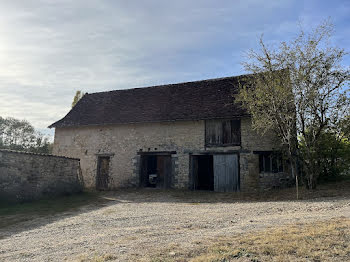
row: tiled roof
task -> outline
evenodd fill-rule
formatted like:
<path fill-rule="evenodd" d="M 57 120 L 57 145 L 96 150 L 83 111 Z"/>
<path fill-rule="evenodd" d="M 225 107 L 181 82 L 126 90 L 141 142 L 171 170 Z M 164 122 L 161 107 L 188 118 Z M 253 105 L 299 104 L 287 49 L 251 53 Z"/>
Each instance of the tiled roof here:
<path fill-rule="evenodd" d="M 114 91 L 86 94 L 64 118 L 52 124 L 50 127 L 59 127 L 114 124 L 127 123 L 158 122 L 188 120 L 196 120 L 222 118 L 240 117 L 248 114 L 238 104 L 234 103 L 234 95 L 237 94 L 239 81 L 242 82 L 245 76 L 237 76 L 182 83 Z"/>

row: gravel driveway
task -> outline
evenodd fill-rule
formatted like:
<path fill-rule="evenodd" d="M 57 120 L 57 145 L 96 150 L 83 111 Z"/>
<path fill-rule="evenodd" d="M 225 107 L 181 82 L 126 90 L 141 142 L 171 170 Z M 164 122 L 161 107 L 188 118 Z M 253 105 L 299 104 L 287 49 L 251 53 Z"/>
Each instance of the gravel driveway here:
<path fill-rule="evenodd" d="M 118 261 L 137 260 L 148 254 L 160 249 L 176 247 L 185 248 L 192 248 L 206 240 L 232 234 L 257 230 L 273 226 L 278 226 L 293 223 L 301 223 L 340 217 L 350 217 L 350 198 L 322 198 L 305 201 L 233 201 L 228 194 L 208 193 L 198 193 L 164 192 L 152 190 L 130 190 L 100 194 L 108 201 L 101 205 L 90 205 L 73 212 L 44 218 L 39 218 L 0 230 L 0 261 L 79 261 L 96 256 L 105 255 Z"/>

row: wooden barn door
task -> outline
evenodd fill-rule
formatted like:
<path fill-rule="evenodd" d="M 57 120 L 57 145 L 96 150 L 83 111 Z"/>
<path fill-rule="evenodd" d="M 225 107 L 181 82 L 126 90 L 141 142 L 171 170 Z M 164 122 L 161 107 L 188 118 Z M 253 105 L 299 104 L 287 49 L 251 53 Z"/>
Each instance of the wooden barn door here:
<path fill-rule="evenodd" d="M 109 169 L 110 157 L 98 157 L 97 173 L 96 182 L 96 189 L 99 190 L 106 190 L 108 189 L 109 175 Z"/>
<path fill-rule="evenodd" d="M 148 186 L 148 178 L 149 180 L 148 173 L 148 160 L 147 156 L 140 156 L 140 164 L 139 185 L 140 187 L 144 187 Z"/>
<path fill-rule="evenodd" d="M 172 167 L 171 160 L 171 156 L 163 155 L 165 156 L 157 156 L 157 170 L 158 180 L 157 187 L 164 188 L 169 188 L 171 187 Z"/>
<path fill-rule="evenodd" d="M 213 159 L 214 163 L 214 191 L 221 192 L 234 192 L 239 191 L 239 183 L 238 160 L 238 156 L 235 154 L 215 154 Z"/>
<path fill-rule="evenodd" d="M 198 156 L 191 156 L 190 159 L 191 174 L 190 179 L 191 177 L 190 185 L 191 183 L 191 189 L 196 190 L 197 190 L 198 186 Z"/>

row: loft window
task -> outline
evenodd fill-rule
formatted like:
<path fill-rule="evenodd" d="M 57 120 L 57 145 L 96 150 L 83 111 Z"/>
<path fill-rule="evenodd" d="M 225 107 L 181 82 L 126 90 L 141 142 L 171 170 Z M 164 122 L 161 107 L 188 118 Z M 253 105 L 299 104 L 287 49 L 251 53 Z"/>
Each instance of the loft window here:
<path fill-rule="evenodd" d="M 205 138 L 206 146 L 236 146 L 241 144 L 241 127 L 240 120 L 205 120 L 206 137 Z"/>
<path fill-rule="evenodd" d="M 273 173 L 283 172 L 283 163 L 282 154 L 278 152 L 275 152 L 268 151 L 264 152 L 258 152 L 259 156 L 259 169 L 260 173 L 266 172 Z"/>

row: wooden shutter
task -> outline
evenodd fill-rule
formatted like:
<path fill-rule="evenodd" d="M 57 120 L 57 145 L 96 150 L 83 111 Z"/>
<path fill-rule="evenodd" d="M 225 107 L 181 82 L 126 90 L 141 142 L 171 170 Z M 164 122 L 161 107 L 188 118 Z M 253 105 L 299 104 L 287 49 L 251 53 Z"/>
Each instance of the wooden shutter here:
<path fill-rule="evenodd" d="M 232 120 L 230 121 L 231 125 L 231 144 L 236 145 L 240 145 L 241 143 L 241 124 L 240 120 Z"/>
<path fill-rule="evenodd" d="M 241 137 L 240 120 L 208 120 L 205 122 L 206 134 L 205 140 L 207 146 L 213 146 L 234 145 L 240 145 L 241 141 Z"/>
<path fill-rule="evenodd" d="M 224 145 L 232 144 L 232 130 L 231 121 L 229 120 L 225 120 L 227 121 L 222 121 L 222 129 L 223 133 L 222 138 L 223 138 L 222 143 Z"/>
<path fill-rule="evenodd" d="M 222 143 L 222 121 L 220 120 L 207 120 L 206 123 L 206 145 L 221 145 Z"/>

